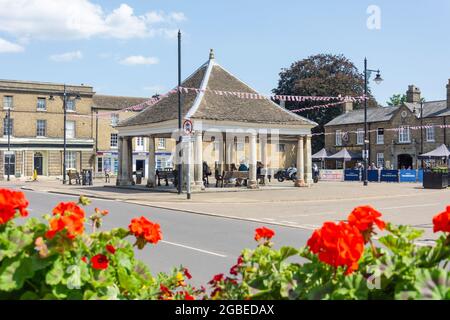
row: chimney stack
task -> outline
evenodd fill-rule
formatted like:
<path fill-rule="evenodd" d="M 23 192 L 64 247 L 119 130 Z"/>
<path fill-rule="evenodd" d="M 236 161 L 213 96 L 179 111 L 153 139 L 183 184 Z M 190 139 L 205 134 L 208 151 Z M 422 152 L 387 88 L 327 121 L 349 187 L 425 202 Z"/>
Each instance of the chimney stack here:
<path fill-rule="evenodd" d="M 345 113 L 345 114 L 350 112 L 353 111 L 353 102 L 349 100 L 346 100 L 343 105 L 343 113 Z"/>
<path fill-rule="evenodd" d="M 420 89 L 413 85 L 410 85 L 406 94 L 406 102 L 413 103 L 420 103 L 421 99 L 421 93 Z"/>
<path fill-rule="evenodd" d="M 447 108 L 450 109 L 450 78 L 447 85 Z"/>

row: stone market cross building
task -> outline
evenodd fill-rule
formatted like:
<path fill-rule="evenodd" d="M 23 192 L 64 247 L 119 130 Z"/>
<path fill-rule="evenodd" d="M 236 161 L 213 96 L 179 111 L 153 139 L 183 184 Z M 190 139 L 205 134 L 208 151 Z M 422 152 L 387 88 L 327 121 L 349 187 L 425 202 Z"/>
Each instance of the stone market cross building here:
<path fill-rule="evenodd" d="M 193 124 L 193 139 L 184 144 L 183 151 L 190 147 L 190 159 L 186 159 L 186 152 L 183 160 L 175 158 L 174 163 L 183 161 L 193 178 L 191 184 L 193 188 L 203 189 L 203 161 L 207 162 L 220 172 L 230 170 L 233 164 L 238 168 L 240 163 L 249 163 L 249 175 L 248 188 L 257 188 L 257 163 L 272 171 L 280 168 L 280 153 L 291 153 L 298 171 L 297 186 L 311 185 L 312 181 L 311 138 L 311 129 L 318 124 L 291 112 L 268 99 L 245 99 L 230 95 L 221 95 L 213 90 L 258 94 L 257 92 L 231 74 L 217 63 L 211 50 L 209 60 L 199 68 L 182 83 L 181 87 L 199 89 L 182 93 L 182 118 L 191 120 Z M 157 103 L 148 107 L 136 115 L 119 123 L 118 127 L 119 141 L 119 170 L 117 185 L 124 186 L 134 185 L 131 163 L 131 142 L 134 137 L 149 137 L 148 187 L 155 187 L 155 139 L 162 138 L 177 139 L 178 125 L 178 93 L 173 91 Z M 293 163 L 285 163 L 281 166 L 289 166 Z"/>

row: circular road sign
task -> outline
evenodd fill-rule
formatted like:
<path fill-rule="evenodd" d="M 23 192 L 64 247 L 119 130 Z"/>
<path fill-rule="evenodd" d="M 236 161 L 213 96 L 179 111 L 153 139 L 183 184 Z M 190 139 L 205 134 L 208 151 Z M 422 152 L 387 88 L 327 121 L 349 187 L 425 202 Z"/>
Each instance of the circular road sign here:
<path fill-rule="evenodd" d="M 185 120 L 183 124 L 183 130 L 186 135 L 190 135 L 191 134 L 193 130 L 193 126 L 192 121 L 188 120 Z"/>

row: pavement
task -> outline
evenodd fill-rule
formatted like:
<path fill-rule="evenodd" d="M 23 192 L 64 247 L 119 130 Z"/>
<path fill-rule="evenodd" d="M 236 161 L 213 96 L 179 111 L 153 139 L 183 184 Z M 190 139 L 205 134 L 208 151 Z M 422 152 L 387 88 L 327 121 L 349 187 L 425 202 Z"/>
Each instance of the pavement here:
<path fill-rule="evenodd" d="M 83 195 L 94 198 L 118 201 L 156 208 L 166 209 L 230 219 L 256 222 L 310 230 L 317 229 L 324 221 L 344 221 L 353 208 L 360 205 L 371 205 L 383 213 L 385 220 L 397 224 L 407 224 L 425 231 L 424 242 L 436 238 L 432 231 L 432 217 L 450 205 L 450 189 L 438 190 L 425 190 L 420 184 L 396 183 L 371 183 L 366 187 L 356 182 L 320 182 L 309 188 L 293 188 L 291 182 L 273 182 L 268 186 L 255 191 L 244 188 L 208 188 L 206 192 L 193 194 L 191 200 L 187 200 L 186 196 L 167 191 L 164 187 L 159 190 L 151 190 L 141 186 L 133 188 L 115 188 L 114 181 L 106 187 L 103 181 L 95 181 L 94 186 L 76 186 L 62 185 L 61 181 L 49 179 L 37 182 L 13 181 L 9 183 L 25 190 L 72 195 Z M 0 185 L 7 185 L 4 181 Z"/>

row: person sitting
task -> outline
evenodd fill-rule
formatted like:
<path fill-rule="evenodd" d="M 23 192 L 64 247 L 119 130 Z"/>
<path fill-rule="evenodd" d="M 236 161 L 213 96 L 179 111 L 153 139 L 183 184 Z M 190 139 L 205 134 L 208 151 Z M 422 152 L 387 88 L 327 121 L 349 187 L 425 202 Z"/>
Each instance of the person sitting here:
<path fill-rule="evenodd" d="M 239 167 L 238 171 L 245 172 L 245 171 L 249 171 L 249 169 L 247 165 L 243 162 L 242 162 Z"/>

